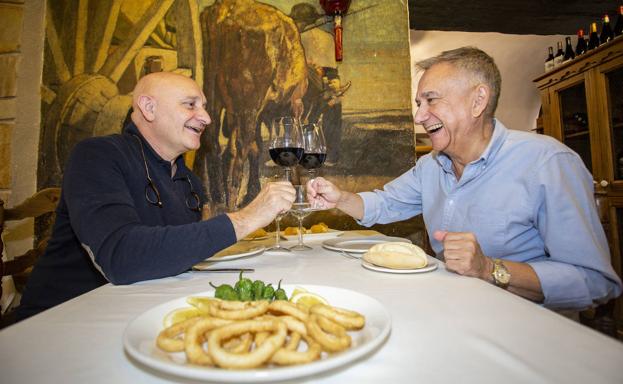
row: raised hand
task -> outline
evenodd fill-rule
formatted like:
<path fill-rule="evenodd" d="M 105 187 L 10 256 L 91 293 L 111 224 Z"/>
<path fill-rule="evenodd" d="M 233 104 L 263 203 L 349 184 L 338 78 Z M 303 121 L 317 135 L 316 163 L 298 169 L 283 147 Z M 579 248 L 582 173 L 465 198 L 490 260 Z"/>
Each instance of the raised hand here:
<path fill-rule="evenodd" d="M 228 214 L 234 225 L 236 232 L 237 238 L 241 239 L 250 233 L 271 223 L 280 214 L 284 213 L 290 209 L 295 199 L 295 190 L 291 183 L 286 181 L 268 183 L 264 185 L 257 197 L 245 207 L 238 211 L 234 212 Z"/>
<path fill-rule="evenodd" d="M 317 177 L 307 182 L 307 197 L 312 207 L 317 208 L 326 209 L 335 208 L 342 195 L 342 191 L 332 183 L 321 177 Z"/>

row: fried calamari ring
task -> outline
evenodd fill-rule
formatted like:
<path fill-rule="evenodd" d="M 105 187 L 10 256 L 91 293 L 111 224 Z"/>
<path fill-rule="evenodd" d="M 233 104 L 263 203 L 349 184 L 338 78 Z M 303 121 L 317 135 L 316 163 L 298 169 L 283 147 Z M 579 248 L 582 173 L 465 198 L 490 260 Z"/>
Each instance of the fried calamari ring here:
<path fill-rule="evenodd" d="M 210 315 L 219 318 L 231 320 L 247 320 L 261 315 L 265 313 L 269 307 L 269 301 L 237 302 L 232 302 L 222 301 L 209 305 L 209 311 Z M 240 305 L 234 303 L 243 303 L 242 308 L 232 309 L 227 309 L 230 308 L 237 307 Z"/>
<path fill-rule="evenodd" d="M 284 314 L 289 315 L 301 321 L 305 322 L 308 318 L 308 310 L 305 308 L 291 302 L 283 300 L 276 300 L 271 302 L 268 308 L 269 313 L 273 313 Z"/>
<path fill-rule="evenodd" d="M 203 348 L 203 344 L 205 341 L 205 334 L 208 332 L 213 330 L 218 327 L 232 323 L 228 320 L 207 317 L 203 317 L 187 328 L 184 340 L 183 341 L 183 349 L 185 352 L 189 363 L 200 365 L 214 365 L 213 361 L 208 353 Z"/>
<path fill-rule="evenodd" d="M 284 349 L 288 351 L 296 351 L 298 348 L 299 343 L 302 338 L 301 334 L 297 332 L 292 332 L 289 334 L 289 338 L 283 348 Z"/>
<path fill-rule="evenodd" d="M 228 352 L 237 353 L 243 353 L 248 352 L 253 342 L 253 336 L 249 333 L 245 333 L 238 337 L 231 338 L 224 343 L 223 346 Z"/>
<path fill-rule="evenodd" d="M 311 313 L 323 316 L 339 324 L 348 330 L 358 330 L 363 328 L 365 324 L 365 317 L 357 312 L 322 304 L 316 304 L 309 309 Z"/>
<path fill-rule="evenodd" d="M 187 329 L 198 321 L 203 317 L 194 317 L 177 323 L 161 331 L 156 339 L 156 343 L 159 348 L 167 352 L 180 352 L 184 350 L 184 340 L 183 336 Z"/>
<path fill-rule="evenodd" d="M 310 337 L 306 335 L 302 335 L 307 344 L 307 350 L 305 351 L 287 350 L 288 346 L 278 349 L 271 358 L 269 362 L 279 365 L 293 365 L 309 363 L 320 358 L 322 350 L 320 344 Z M 301 337 L 301 335 L 296 333 L 292 334 Z"/>
<path fill-rule="evenodd" d="M 249 369 L 257 367 L 267 362 L 276 351 L 283 346 L 287 333 L 287 328 L 284 322 L 270 319 L 263 320 L 246 320 L 225 325 L 212 331 L 208 338 L 208 352 L 216 364 L 221 367 L 231 369 Z M 238 335 L 249 332 L 271 332 L 271 335 L 259 346 L 249 353 L 237 354 L 226 351 L 221 345 L 223 341 Z"/>
<path fill-rule="evenodd" d="M 309 335 L 321 345 L 323 349 L 329 352 L 338 352 L 349 347 L 351 343 L 351 337 L 346 332 L 345 328 L 329 319 L 315 314 L 311 314 L 306 324 Z"/>

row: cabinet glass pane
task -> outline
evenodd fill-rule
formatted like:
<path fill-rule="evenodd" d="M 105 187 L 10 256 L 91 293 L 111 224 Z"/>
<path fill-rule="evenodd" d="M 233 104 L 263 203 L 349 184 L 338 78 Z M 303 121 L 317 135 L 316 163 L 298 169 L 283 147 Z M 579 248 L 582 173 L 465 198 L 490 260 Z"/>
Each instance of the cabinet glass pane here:
<path fill-rule="evenodd" d="M 563 142 L 580 155 L 588 169 L 592 172 L 591 148 L 588 121 L 586 98 L 584 83 L 581 83 L 569 88 L 559 91 L 559 96 L 562 118 Z"/>
<path fill-rule="evenodd" d="M 612 151 L 614 162 L 614 175 L 615 179 L 623 179 L 623 67 L 610 72 L 606 75 L 608 88 L 608 104 L 610 109 L 609 114 L 611 119 L 610 124 L 612 141 Z"/>

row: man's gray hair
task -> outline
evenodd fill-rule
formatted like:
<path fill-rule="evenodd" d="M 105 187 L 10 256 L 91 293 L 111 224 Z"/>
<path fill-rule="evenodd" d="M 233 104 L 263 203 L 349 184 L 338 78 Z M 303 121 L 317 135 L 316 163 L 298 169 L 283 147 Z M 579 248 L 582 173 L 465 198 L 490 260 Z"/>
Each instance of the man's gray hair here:
<path fill-rule="evenodd" d="M 440 55 L 420 61 L 415 64 L 419 70 L 427 70 L 433 66 L 440 63 L 449 63 L 453 65 L 457 68 L 468 72 L 474 75 L 477 82 L 486 84 L 490 88 L 491 92 L 490 98 L 485 113 L 488 116 L 493 117 L 497 106 L 501 89 L 501 78 L 499 70 L 492 57 L 483 51 L 477 48 L 468 46 L 442 52 Z"/>

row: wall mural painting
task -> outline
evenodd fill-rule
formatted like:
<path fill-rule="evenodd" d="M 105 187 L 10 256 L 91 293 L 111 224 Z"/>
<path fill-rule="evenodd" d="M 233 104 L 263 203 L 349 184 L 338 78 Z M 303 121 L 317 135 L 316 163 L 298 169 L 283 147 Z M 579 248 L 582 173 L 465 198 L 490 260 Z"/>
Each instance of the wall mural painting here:
<path fill-rule="evenodd" d="M 317 0 L 144 0 L 58 0 L 48 2 L 44 63 L 41 143 L 38 179 L 39 188 L 60 185 L 64 164 L 74 144 L 87 137 L 119 132 L 131 103 L 131 91 L 140 77 L 154 71 L 176 71 L 192 77 L 203 87 L 213 122 L 203 135 L 201 148 L 185 158 L 203 181 L 213 213 L 234 209 L 246 203 L 256 195 L 263 179 L 281 172 L 268 156 L 268 142 L 275 133 L 270 121 L 279 116 L 293 115 L 305 122 L 316 122 L 323 128 L 329 153 L 320 174 L 351 190 L 363 190 L 377 187 L 411 167 L 415 159 L 413 127 L 411 109 L 407 3 L 399 0 L 353 0 L 344 20 L 344 60 L 335 62 L 332 18 L 326 16 Z"/>

